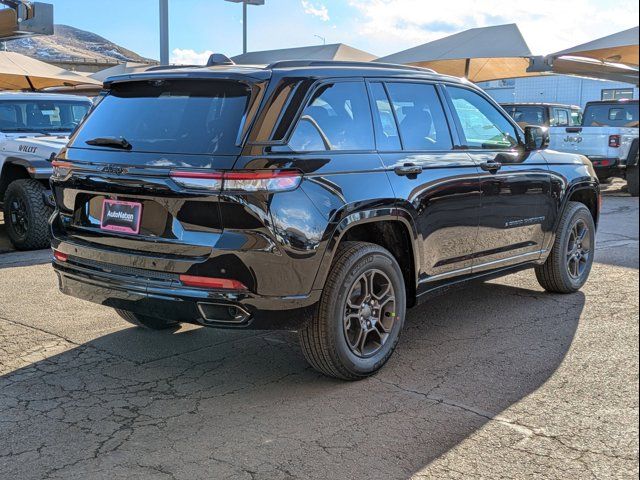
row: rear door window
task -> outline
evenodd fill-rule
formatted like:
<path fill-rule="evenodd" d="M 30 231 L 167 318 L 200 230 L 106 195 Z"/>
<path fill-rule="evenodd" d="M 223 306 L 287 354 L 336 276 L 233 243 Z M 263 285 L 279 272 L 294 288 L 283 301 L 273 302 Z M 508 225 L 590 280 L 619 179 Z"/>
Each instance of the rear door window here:
<path fill-rule="evenodd" d="M 451 150 L 452 146 L 452 140 L 445 114 L 434 85 L 415 83 L 388 83 L 387 87 L 399 126 L 401 138 L 404 150 L 413 151 Z"/>
<path fill-rule="evenodd" d="M 72 147 L 85 148 L 104 148 L 87 146 L 86 141 L 100 137 L 122 137 L 130 143 L 133 151 L 184 154 L 207 154 L 230 155 L 240 153 L 239 135 L 246 111 L 250 94 L 249 87 L 243 83 L 230 81 L 168 80 L 116 84 L 91 113 L 74 139 Z"/>
<path fill-rule="evenodd" d="M 364 82 L 339 82 L 321 86 L 314 93 L 310 101 L 304 110 L 290 139 L 289 146 L 292 150 L 297 152 L 330 150 L 335 151 L 369 151 L 374 150 L 374 138 L 370 106 Z"/>
<path fill-rule="evenodd" d="M 375 82 L 370 84 L 371 91 L 374 108 L 374 124 L 376 133 L 377 147 L 379 151 L 397 151 L 401 150 L 401 144 L 394 113 L 383 83 Z"/>

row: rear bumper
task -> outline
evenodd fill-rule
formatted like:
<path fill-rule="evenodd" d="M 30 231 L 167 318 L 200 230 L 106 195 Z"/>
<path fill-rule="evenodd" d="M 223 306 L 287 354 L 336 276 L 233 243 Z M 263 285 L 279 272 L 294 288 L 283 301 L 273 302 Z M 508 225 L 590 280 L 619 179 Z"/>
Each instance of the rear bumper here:
<path fill-rule="evenodd" d="M 264 297 L 245 292 L 225 291 L 217 291 L 187 287 L 171 277 L 150 279 L 134 274 L 125 275 L 107 271 L 94 265 L 83 265 L 81 259 L 70 257 L 67 262 L 53 261 L 53 266 L 57 275 L 61 292 L 68 295 L 95 303 L 140 314 L 220 328 L 234 328 L 264 330 L 297 330 L 309 317 L 320 296 L 320 292 L 314 291 L 307 295 L 284 297 Z"/>
<path fill-rule="evenodd" d="M 612 158 L 598 157 L 592 156 L 588 159 L 592 162 L 594 169 L 599 176 L 607 177 L 616 175 L 620 173 L 625 165 L 617 158 Z"/>

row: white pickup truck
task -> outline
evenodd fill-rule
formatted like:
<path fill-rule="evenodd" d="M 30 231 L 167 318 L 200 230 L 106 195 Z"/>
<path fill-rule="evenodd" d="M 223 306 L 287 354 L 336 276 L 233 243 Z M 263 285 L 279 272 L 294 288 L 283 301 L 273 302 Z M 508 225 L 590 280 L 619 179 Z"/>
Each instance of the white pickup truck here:
<path fill-rule="evenodd" d="M 601 181 L 605 181 L 611 177 L 622 177 L 627 179 L 629 193 L 638 197 L 638 165 L 639 109 L 637 100 L 620 100 L 612 101 L 588 102 L 583 113 L 582 126 L 574 127 L 550 127 L 550 148 L 557 151 L 577 153 L 587 156 L 592 162 L 595 170 Z"/>
<path fill-rule="evenodd" d="M 8 93 L 0 93 L 0 205 L 3 210 L 5 226 L 9 238 L 15 247 L 22 250 L 28 250 L 48 247 L 50 239 L 48 219 L 53 211 L 53 205 L 49 188 L 49 178 L 52 173 L 51 156 L 56 154 L 66 145 L 69 135 L 84 117 L 92 105 L 88 98 L 67 95 L 36 93 Z"/>

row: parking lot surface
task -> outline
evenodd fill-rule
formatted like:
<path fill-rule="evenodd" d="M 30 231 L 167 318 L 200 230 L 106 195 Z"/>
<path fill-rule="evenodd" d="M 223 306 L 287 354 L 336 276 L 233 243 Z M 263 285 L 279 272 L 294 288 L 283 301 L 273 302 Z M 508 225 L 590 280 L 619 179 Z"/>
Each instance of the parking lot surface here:
<path fill-rule="evenodd" d="M 638 478 L 638 200 L 612 190 L 605 198 L 592 277 L 582 292 L 566 296 L 543 293 L 531 270 L 452 293 L 410 311 L 398 349 L 386 367 L 375 377 L 355 384 L 329 380 L 307 367 L 293 333 L 219 331 L 189 326 L 170 334 L 132 328 L 109 309 L 60 295 L 46 252 L 0 254 L 0 477 L 9 479 L 80 478 L 236 479 L 585 478 Z"/>

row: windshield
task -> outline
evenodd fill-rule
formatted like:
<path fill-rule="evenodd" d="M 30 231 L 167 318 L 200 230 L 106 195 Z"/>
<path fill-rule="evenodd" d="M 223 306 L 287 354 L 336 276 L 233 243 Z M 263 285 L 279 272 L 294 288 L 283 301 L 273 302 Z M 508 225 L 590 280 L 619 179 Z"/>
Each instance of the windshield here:
<path fill-rule="evenodd" d="M 638 103 L 616 103 L 614 104 L 588 104 L 585 109 L 583 117 L 583 126 L 604 126 L 627 127 L 639 127 L 639 108 Z"/>
<path fill-rule="evenodd" d="M 154 80 L 150 81 L 116 84 L 95 108 L 74 137 L 72 148 L 105 148 L 104 143 L 95 139 L 125 139 L 131 151 L 156 153 L 233 155 L 239 153 L 238 138 L 249 100 L 249 87 L 243 83 L 230 81 L 172 80 Z"/>
<path fill-rule="evenodd" d="M 507 106 L 506 110 L 518 124 L 522 128 L 529 125 L 544 126 L 546 122 L 545 115 L 545 110 L 543 107 L 533 106 Z"/>
<path fill-rule="evenodd" d="M 29 100 L 1 100 L 0 105 L 0 131 L 7 133 L 44 133 L 53 132 L 70 133 L 81 121 L 91 107 L 91 103 L 87 101 Z"/>

